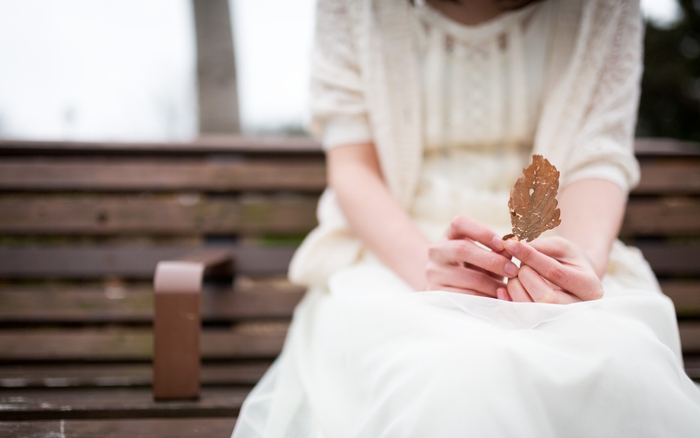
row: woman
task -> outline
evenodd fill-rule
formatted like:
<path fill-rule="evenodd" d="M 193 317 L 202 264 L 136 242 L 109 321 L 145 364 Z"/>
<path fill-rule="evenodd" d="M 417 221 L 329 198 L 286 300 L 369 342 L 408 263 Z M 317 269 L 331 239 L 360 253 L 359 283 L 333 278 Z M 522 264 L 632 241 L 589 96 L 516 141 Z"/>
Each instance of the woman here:
<path fill-rule="evenodd" d="M 297 309 L 282 354 L 245 402 L 233 436 L 295 437 L 628 436 L 700 436 L 700 392 L 684 374 L 674 311 L 639 252 L 616 241 L 628 190 L 639 180 L 632 145 L 641 66 L 641 21 L 637 2 L 626 0 L 511 2 L 494 0 L 440 1 L 412 5 L 403 0 L 319 0 L 312 83 L 313 130 L 327 150 L 329 185 L 319 204 L 319 226 L 304 241 L 290 266 L 290 279 L 310 288 Z M 542 154 L 561 170 L 561 227 L 529 244 L 500 240 L 509 231 L 508 192 L 534 153 Z"/>

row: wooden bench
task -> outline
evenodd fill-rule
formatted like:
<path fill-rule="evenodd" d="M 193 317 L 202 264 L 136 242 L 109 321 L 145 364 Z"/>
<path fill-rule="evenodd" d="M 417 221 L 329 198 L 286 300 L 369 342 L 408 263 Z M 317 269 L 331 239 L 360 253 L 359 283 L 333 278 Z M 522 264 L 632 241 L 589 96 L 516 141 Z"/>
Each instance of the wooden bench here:
<path fill-rule="evenodd" d="M 315 203 L 325 184 L 324 157 L 316 144 L 306 139 L 269 139 L 211 138 L 190 144 L 93 144 L 0 141 L 0 371 L 0 421 L 19 421 L 23 423 L 0 423 L 0 436 L 36 433 L 63 430 L 107 436 L 134 436 L 133 430 L 145 436 L 200 436 L 180 431 L 198 429 L 202 436 L 228 436 L 245 395 L 280 351 L 292 310 L 304 292 L 285 281 L 286 267 L 298 243 L 315 224 Z M 157 261 L 209 249 L 230 251 L 236 258 L 236 278 L 232 291 L 230 276 L 208 283 L 202 295 L 202 392 L 199 401 L 153 402 L 151 391 L 153 276 Z M 191 417 L 188 422 L 156 419 Z"/>
<path fill-rule="evenodd" d="M 149 436 L 229 436 L 242 401 L 281 349 L 291 313 L 304 291 L 288 283 L 284 276 L 289 259 L 306 232 L 315 225 L 315 203 L 325 183 L 324 158 L 317 144 L 307 139 L 254 139 L 226 137 L 202 139 L 189 144 L 118 144 L 0 141 L 0 436 Z M 637 148 L 643 174 L 642 184 L 631 196 L 622 237 L 641 248 L 659 276 L 663 289 L 676 303 L 688 375 L 700 380 L 700 145 L 658 140 L 639 140 Z M 235 281 L 225 272 L 205 283 L 202 295 L 201 370 L 202 390 L 200 400 L 157 402 L 152 398 L 153 302 L 152 279 L 157 262 L 204 250 L 229 251 L 235 259 Z"/>

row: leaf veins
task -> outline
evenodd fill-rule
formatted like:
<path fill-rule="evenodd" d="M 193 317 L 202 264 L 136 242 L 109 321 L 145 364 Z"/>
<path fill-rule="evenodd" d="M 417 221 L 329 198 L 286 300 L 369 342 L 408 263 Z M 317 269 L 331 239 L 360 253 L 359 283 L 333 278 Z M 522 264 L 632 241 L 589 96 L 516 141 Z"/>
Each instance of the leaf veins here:
<path fill-rule="evenodd" d="M 502 237 L 506 240 L 512 237 L 516 237 L 520 240 L 532 241 L 545 231 L 556 227 L 561 223 L 559 210 L 556 196 L 559 185 L 559 171 L 546 159 L 540 155 L 533 155 L 533 161 L 527 168 L 523 169 L 524 176 L 518 179 L 510 193 L 510 198 L 508 204 L 510 211 L 513 233 Z"/>

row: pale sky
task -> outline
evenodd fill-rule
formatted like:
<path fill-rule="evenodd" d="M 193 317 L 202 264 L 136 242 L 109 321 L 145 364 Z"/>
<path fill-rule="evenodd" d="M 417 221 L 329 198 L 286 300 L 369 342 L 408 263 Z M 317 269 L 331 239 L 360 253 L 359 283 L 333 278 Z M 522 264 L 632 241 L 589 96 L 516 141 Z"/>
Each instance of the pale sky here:
<path fill-rule="evenodd" d="M 196 92 L 196 59 L 191 0 L 0 0 L 0 137 L 8 138 L 134 141 L 139 140 L 187 140 L 197 135 Z M 244 132 L 268 131 L 287 126 L 303 126 L 306 121 L 308 69 L 314 17 L 314 0 L 231 0 L 239 84 L 239 104 Z M 676 0 L 642 0 L 645 16 L 661 26 L 669 26 L 682 16 Z"/>
<path fill-rule="evenodd" d="M 682 18 L 682 10 L 677 0 L 641 0 L 641 6 L 644 16 L 654 24 L 659 27 L 670 27 Z"/>

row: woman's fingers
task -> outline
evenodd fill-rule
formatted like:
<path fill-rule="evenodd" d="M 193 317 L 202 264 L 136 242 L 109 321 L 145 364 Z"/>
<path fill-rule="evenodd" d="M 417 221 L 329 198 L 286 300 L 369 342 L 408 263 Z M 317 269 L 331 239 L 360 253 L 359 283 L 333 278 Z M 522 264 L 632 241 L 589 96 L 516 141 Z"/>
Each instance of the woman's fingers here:
<path fill-rule="evenodd" d="M 478 294 L 491 297 L 496 297 L 496 290 L 505 286 L 503 282 L 495 279 L 484 273 L 460 266 L 443 265 L 430 262 L 426 270 L 426 275 L 428 282 L 428 288 L 431 290 L 451 290 L 456 289 L 476 292 Z"/>
<path fill-rule="evenodd" d="M 540 251 L 532 245 L 510 240 L 505 243 L 506 251 L 521 261 L 523 266 L 528 266 L 551 283 L 583 300 L 599 299 L 603 295 L 602 286 L 590 263 L 583 254 L 574 246 L 563 239 L 543 239 L 544 242 L 536 244 L 547 251 L 551 256 Z"/>
<path fill-rule="evenodd" d="M 575 256 L 576 251 L 575 250 L 572 243 L 558 236 L 551 236 L 553 237 L 548 237 L 537 239 L 528 244 L 533 248 L 546 255 L 557 260 L 563 261 Z"/>
<path fill-rule="evenodd" d="M 481 272 L 499 281 L 503 281 L 504 276 L 491 272 L 477 266 L 470 264 L 466 262 L 463 262 L 463 267 L 474 270 L 478 272 Z"/>
<path fill-rule="evenodd" d="M 565 304 L 581 301 L 580 299 L 559 289 L 554 288 L 543 279 L 538 273 L 528 266 L 523 266 L 520 270 L 518 277 L 519 282 L 533 301 L 540 303 Z"/>
<path fill-rule="evenodd" d="M 507 290 L 507 288 L 498 288 L 497 291 L 497 296 L 496 298 L 501 300 L 508 301 L 513 301 L 509 294 Z"/>
<path fill-rule="evenodd" d="M 458 216 L 453 220 L 444 237 L 441 241 L 431 246 L 429 250 L 429 261 L 426 267 L 426 275 L 429 291 L 438 289 L 496 297 L 498 288 L 505 288 L 503 281 L 504 277 L 515 277 L 519 269 L 511 260 L 510 254 L 505 253 L 502 241 L 494 232 L 487 227 L 465 216 Z M 478 241 L 487 247 L 480 246 Z"/>
<path fill-rule="evenodd" d="M 507 286 L 507 291 L 512 301 L 517 302 L 533 302 L 532 298 L 528 295 L 518 279 L 519 278 L 513 278 L 508 281 Z"/>
<path fill-rule="evenodd" d="M 475 243 L 468 240 L 450 240 L 431 246 L 429 255 L 430 259 L 439 263 L 463 266 L 473 265 L 484 270 L 495 274 L 501 277 L 507 277 L 511 278 L 517 275 L 518 269 L 516 265 L 508 258 L 493 251 L 479 247 Z"/>
<path fill-rule="evenodd" d="M 505 242 L 505 249 L 512 255 L 520 260 L 523 265 L 529 266 L 539 273 L 543 277 L 565 290 L 575 290 L 571 288 L 577 286 L 575 279 L 557 260 L 540 252 L 531 246 L 521 242 L 510 240 Z"/>
<path fill-rule="evenodd" d="M 447 239 L 451 240 L 460 239 L 470 239 L 479 242 L 492 250 L 496 252 L 500 252 L 504 250 L 503 240 L 495 232 L 485 225 L 467 216 L 459 215 L 452 220 L 446 234 Z"/>

